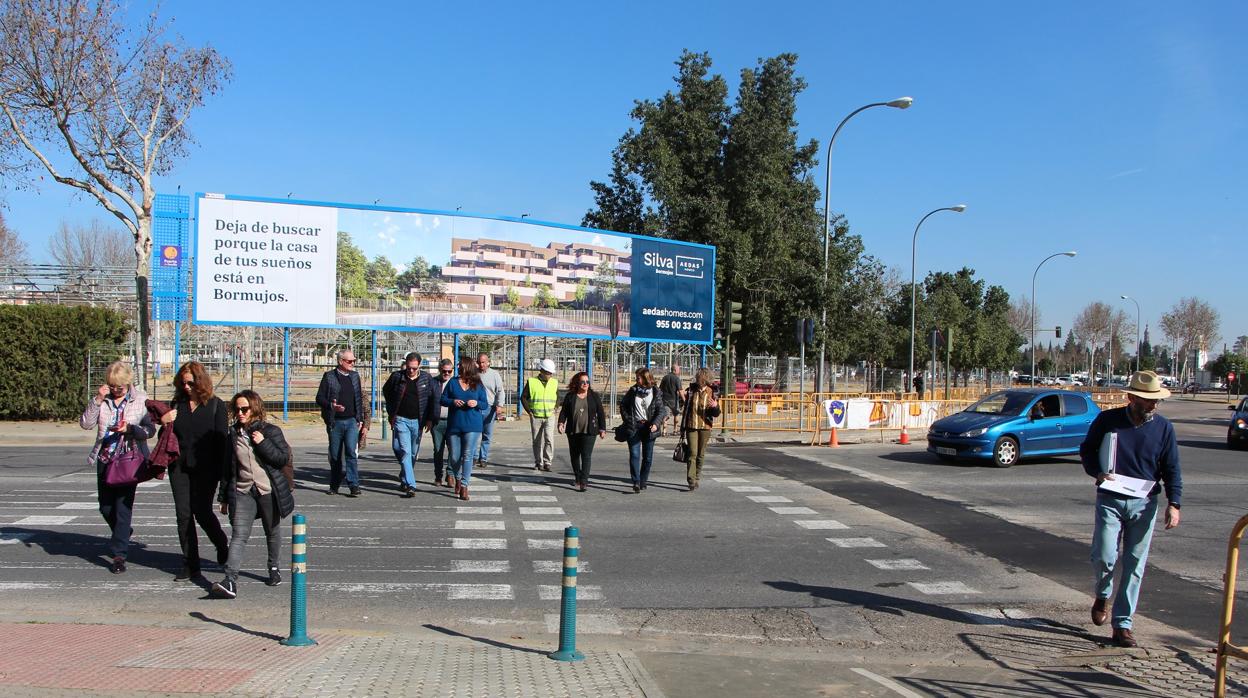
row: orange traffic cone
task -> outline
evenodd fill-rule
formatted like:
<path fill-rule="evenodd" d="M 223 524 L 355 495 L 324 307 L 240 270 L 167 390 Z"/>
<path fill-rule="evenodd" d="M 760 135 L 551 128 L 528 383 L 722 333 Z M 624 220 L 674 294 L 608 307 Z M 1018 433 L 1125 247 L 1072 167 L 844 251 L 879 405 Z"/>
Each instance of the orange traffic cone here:
<path fill-rule="evenodd" d="M 909 445 L 910 443 L 906 424 L 903 421 L 903 424 L 900 435 L 899 444 L 902 445 Z"/>
<path fill-rule="evenodd" d="M 830 436 L 829 440 L 827 444 L 828 447 L 839 447 L 839 442 L 837 436 L 837 432 L 836 428 L 832 428 L 830 432 Z"/>

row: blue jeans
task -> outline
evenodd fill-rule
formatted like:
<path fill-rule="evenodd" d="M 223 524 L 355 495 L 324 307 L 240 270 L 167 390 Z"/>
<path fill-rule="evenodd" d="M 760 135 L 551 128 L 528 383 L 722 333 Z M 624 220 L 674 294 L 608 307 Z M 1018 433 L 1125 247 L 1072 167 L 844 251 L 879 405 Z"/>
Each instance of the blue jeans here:
<path fill-rule="evenodd" d="M 462 433 L 446 434 L 446 439 L 450 446 L 451 459 L 449 465 L 452 475 L 467 488 L 469 484 L 473 465 L 472 455 L 477 453 L 481 432 L 464 432 Z"/>
<path fill-rule="evenodd" d="M 483 422 L 483 431 L 481 432 L 480 445 L 477 458 L 479 460 L 488 462 L 490 449 L 492 441 L 492 434 L 497 417 L 496 413 L 491 413 Z"/>
<path fill-rule="evenodd" d="M 331 470 L 330 490 L 338 490 L 344 479 L 344 464 L 345 466 L 345 481 L 349 488 L 359 488 L 358 465 L 358 446 L 360 423 L 351 417 L 347 419 L 336 419 L 327 429 L 329 440 L 329 462 Z"/>
<path fill-rule="evenodd" d="M 416 485 L 413 468 L 414 462 L 419 454 L 422 431 L 420 420 L 395 416 L 394 422 L 393 437 L 392 445 L 401 466 L 400 478 L 402 485 L 415 489 Z"/>
<path fill-rule="evenodd" d="M 627 443 L 629 448 L 629 465 L 633 486 L 643 486 L 647 485 L 653 459 L 654 441 L 654 433 L 651 432 L 649 424 L 644 422 L 639 424 Z"/>
<path fill-rule="evenodd" d="M 1095 593 L 1098 598 L 1109 598 L 1113 591 L 1113 571 L 1119 555 L 1119 538 L 1121 533 L 1122 556 L 1119 588 L 1112 604 L 1112 627 L 1130 629 L 1149 550 L 1158 506 L 1157 497 L 1139 498 L 1119 498 L 1098 493 L 1096 504 L 1095 526 L 1091 557 L 1095 578 Z"/>

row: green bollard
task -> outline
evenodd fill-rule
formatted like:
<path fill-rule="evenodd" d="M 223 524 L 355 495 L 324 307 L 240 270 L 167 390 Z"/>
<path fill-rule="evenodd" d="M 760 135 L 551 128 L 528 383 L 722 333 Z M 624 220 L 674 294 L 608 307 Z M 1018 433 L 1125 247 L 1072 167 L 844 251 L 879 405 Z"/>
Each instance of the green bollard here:
<path fill-rule="evenodd" d="M 547 656 L 558 661 L 578 661 L 584 659 L 584 655 L 576 650 L 575 641 L 576 617 L 576 587 L 579 550 L 579 532 L 577 527 L 566 527 L 565 532 L 559 643 L 559 649 Z"/>
<path fill-rule="evenodd" d="M 293 518 L 291 588 L 290 636 L 279 643 L 288 646 L 306 646 L 318 644 L 307 635 L 306 580 L 307 565 L 306 560 L 306 545 L 307 527 L 304 515 L 296 513 Z"/>

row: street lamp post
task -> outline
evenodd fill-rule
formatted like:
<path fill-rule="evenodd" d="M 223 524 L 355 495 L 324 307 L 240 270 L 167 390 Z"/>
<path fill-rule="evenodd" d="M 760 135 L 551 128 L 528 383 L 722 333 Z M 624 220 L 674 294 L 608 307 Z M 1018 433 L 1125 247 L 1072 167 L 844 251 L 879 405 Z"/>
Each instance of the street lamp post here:
<path fill-rule="evenodd" d="M 1137 311 L 1137 341 L 1136 364 L 1135 369 L 1138 373 L 1140 369 L 1141 337 L 1140 321 L 1141 321 L 1140 307 L 1137 300 L 1127 295 L 1123 294 L 1120 299 L 1130 300 L 1135 304 Z"/>
<path fill-rule="evenodd" d="M 935 209 L 922 217 L 916 226 L 912 239 L 912 264 L 911 285 L 912 289 L 909 367 L 907 376 L 909 383 L 906 387 L 907 392 L 912 389 L 914 378 L 914 364 L 916 329 L 916 280 L 915 271 L 917 238 L 921 225 L 932 215 L 941 211 L 963 212 L 966 208 L 966 204 L 959 204 L 954 206 Z"/>
<path fill-rule="evenodd" d="M 900 109 L 907 109 L 913 104 L 913 98 L 907 96 L 885 102 L 867 104 L 855 110 L 845 117 L 838 125 L 828 143 L 827 154 L 825 165 L 825 232 L 823 244 L 823 281 L 826 288 L 828 275 L 830 228 L 830 170 L 832 149 L 836 138 L 843 126 L 853 117 L 859 113 L 871 108 L 884 106 Z M 826 340 L 821 340 L 820 344 L 819 361 L 816 373 L 815 392 L 820 392 L 824 380 Z M 822 302 L 821 325 L 823 331 L 820 335 L 826 335 L 826 297 Z"/>
<path fill-rule="evenodd" d="M 1035 340 L 1036 310 L 1035 285 L 1036 277 L 1040 268 L 1044 263 L 1053 258 L 1059 256 L 1075 257 L 1078 252 L 1072 251 L 1053 253 L 1040 262 L 1033 273 L 1032 287 L 1031 330 L 1031 384 L 1034 388 L 1036 381 L 1036 344 Z"/>

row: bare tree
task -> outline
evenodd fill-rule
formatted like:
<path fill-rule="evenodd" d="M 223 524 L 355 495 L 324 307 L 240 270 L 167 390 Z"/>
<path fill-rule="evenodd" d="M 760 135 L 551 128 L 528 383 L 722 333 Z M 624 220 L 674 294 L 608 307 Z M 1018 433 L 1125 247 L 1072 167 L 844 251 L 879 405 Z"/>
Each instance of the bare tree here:
<path fill-rule="evenodd" d="M 16 231 L 9 227 L 0 213 L 0 266 L 11 266 L 25 263 L 27 259 L 27 252 L 25 243 L 19 236 Z"/>
<path fill-rule="evenodd" d="M 191 48 L 179 37 L 166 35 L 166 26 L 153 14 L 136 29 L 125 19 L 121 0 L 6 0 L 0 4 L 0 106 L 4 131 L 0 141 L 0 170 L 7 173 L 44 171 L 56 182 L 84 192 L 120 221 L 132 235 L 141 341 L 146 348 L 150 329 L 148 305 L 154 176 L 168 172 L 175 158 L 183 154 L 192 139 L 184 127 L 191 113 L 230 78 L 231 64 L 211 47 Z M 140 361 L 140 381 L 145 362 Z"/>
<path fill-rule="evenodd" d="M 1102 302 L 1097 301 L 1086 306 L 1074 320 L 1074 331 L 1081 340 L 1086 343 L 1093 354 L 1093 358 L 1090 362 L 1089 384 L 1095 384 L 1096 375 L 1095 364 L 1095 353 L 1097 348 L 1109 341 L 1113 324 L 1113 311 L 1110 306 Z"/>
<path fill-rule="evenodd" d="M 48 242 L 48 253 L 57 264 L 82 272 L 129 266 L 133 257 L 133 248 L 125 232 L 107 226 L 99 220 L 92 220 L 90 224 L 83 226 L 74 226 L 62 221 L 57 231 Z"/>
<path fill-rule="evenodd" d="M 1161 317 L 1161 327 L 1164 333 L 1174 344 L 1181 361 L 1181 375 L 1186 375 L 1188 361 L 1197 350 L 1209 350 L 1220 338 L 1220 318 L 1218 312 L 1207 303 L 1197 298 L 1183 298 Z"/>
<path fill-rule="evenodd" d="M 1032 327 L 1031 316 L 1032 309 L 1030 298 L 1021 295 L 1017 300 L 1011 300 L 1008 311 L 1007 318 L 1010 327 L 1021 336 L 1030 340 Z M 1041 315 L 1038 308 L 1036 314 L 1038 326 Z"/>

